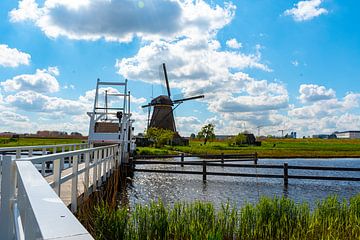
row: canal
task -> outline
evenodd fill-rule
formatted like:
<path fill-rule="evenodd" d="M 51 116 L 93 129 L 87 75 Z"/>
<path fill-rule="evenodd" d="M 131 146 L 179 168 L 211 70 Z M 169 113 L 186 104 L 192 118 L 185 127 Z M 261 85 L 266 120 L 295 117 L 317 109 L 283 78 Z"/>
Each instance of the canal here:
<path fill-rule="evenodd" d="M 133 177 L 127 179 L 126 190 L 122 194 L 122 200 L 128 202 L 132 206 L 138 203 L 145 204 L 152 200 L 162 199 L 167 204 L 172 204 L 178 201 L 184 201 L 189 202 L 198 200 L 210 202 L 214 203 L 216 207 L 220 207 L 222 203 L 229 202 L 238 206 L 247 202 L 254 203 L 258 202 L 261 196 L 266 196 L 270 197 L 277 196 L 286 196 L 298 202 L 308 201 L 313 208 L 317 201 L 326 198 L 327 196 L 336 194 L 341 198 L 349 199 L 350 197 L 360 193 L 360 182 L 331 181 L 315 180 L 305 180 L 289 179 L 289 186 L 285 188 L 282 179 L 256 178 L 217 176 L 208 176 L 207 181 L 203 183 L 201 175 L 189 175 L 135 172 Z M 258 164 L 273 164 L 283 165 L 284 162 L 288 162 L 289 166 L 317 166 L 340 167 L 360 167 L 360 159 L 353 159 L 345 158 L 343 159 L 259 159 Z M 263 174 L 267 173 L 272 174 L 282 174 L 284 170 L 278 169 L 260 169 L 209 167 L 207 171 L 220 172 L 251 173 Z M 299 170 L 289 170 L 289 174 L 321 176 L 333 176 L 360 177 L 359 172 L 346 172 Z M 202 166 L 190 166 L 156 165 L 140 165 L 136 168 L 154 169 L 181 170 L 190 170 L 201 171 Z M 178 157 L 177 159 L 162 159 L 162 161 L 179 161 Z M 198 158 L 187 158 L 188 161 L 197 160 L 202 160 Z"/>

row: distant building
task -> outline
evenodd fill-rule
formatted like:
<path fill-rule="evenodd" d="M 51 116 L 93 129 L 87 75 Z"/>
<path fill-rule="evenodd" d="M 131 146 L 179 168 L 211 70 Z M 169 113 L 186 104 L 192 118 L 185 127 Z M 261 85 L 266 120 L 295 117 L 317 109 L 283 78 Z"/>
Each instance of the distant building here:
<path fill-rule="evenodd" d="M 232 138 L 236 136 L 234 135 L 216 135 L 215 138 L 217 140 L 227 140 Z"/>
<path fill-rule="evenodd" d="M 346 131 L 342 132 L 337 132 L 333 133 L 335 134 L 337 138 L 342 139 L 360 139 L 360 131 Z"/>
<path fill-rule="evenodd" d="M 46 131 L 37 131 L 37 136 L 42 137 L 61 137 L 69 135 L 65 132 L 57 131 L 50 131 L 44 130 Z"/>
<path fill-rule="evenodd" d="M 285 137 L 286 138 L 291 138 L 296 139 L 297 137 L 297 133 L 295 132 L 291 132 L 290 134 L 286 134 Z"/>

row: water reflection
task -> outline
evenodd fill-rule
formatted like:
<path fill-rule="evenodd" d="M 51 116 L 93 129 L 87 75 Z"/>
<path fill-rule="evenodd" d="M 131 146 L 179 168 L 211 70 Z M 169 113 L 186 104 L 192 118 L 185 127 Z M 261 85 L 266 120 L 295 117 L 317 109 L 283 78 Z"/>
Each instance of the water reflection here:
<path fill-rule="evenodd" d="M 347 199 L 359 193 L 360 187 L 360 182 L 328 181 L 306 180 L 289 179 L 289 186 L 284 186 L 282 179 L 253 178 L 241 177 L 213 176 L 208 176 L 206 182 L 204 183 L 201 175 L 187 175 L 155 173 L 142 173 L 136 172 L 133 178 L 127 182 L 126 189 L 126 195 L 131 206 L 137 203 L 147 204 L 150 200 L 156 200 L 161 198 L 165 203 L 170 204 L 179 201 L 193 201 L 197 200 L 213 202 L 218 207 L 223 203 L 228 201 L 237 205 L 241 205 L 247 202 L 256 203 L 261 196 L 283 196 L 288 197 L 298 202 L 308 201 L 313 207 L 317 200 L 322 199 L 329 195 L 336 194 L 341 198 Z M 360 159 L 289 159 L 283 160 L 267 159 L 259 160 L 259 164 L 277 164 L 281 165 L 285 162 L 289 162 L 289 166 L 293 165 L 347 167 L 358 167 L 360 163 Z M 282 169 L 261 169 L 209 167 L 207 171 L 267 174 L 265 173 L 280 174 L 284 173 Z M 289 170 L 289 174 L 305 175 L 360 177 L 359 172 L 339 172 L 317 171 Z M 138 166 L 138 168 L 178 170 L 188 170 L 201 171 L 202 166 L 189 166 L 153 165 Z M 167 159 L 167 161 L 177 161 L 174 159 Z M 195 158 L 187 160 L 199 160 Z"/>

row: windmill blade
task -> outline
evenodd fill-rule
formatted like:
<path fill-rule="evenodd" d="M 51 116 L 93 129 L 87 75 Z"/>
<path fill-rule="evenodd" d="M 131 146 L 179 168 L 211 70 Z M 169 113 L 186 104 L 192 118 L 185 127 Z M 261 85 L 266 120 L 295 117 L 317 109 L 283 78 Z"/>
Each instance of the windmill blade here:
<path fill-rule="evenodd" d="M 181 102 L 197 99 L 206 97 L 204 95 L 200 95 L 198 96 L 191 97 L 187 98 L 179 99 L 173 101 L 174 104 L 179 103 L 183 103 Z"/>
<path fill-rule="evenodd" d="M 140 107 L 145 108 L 150 107 L 154 105 L 150 103 L 146 105 L 143 105 Z"/>
<path fill-rule="evenodd" d="M 166 85 L 169 99 L 171 97 L 170 88 L 168 78 L 166 67 L 165 63 L 162 64 L 162 65 L 164 73 L 164 78 L 165 76 Z"/>

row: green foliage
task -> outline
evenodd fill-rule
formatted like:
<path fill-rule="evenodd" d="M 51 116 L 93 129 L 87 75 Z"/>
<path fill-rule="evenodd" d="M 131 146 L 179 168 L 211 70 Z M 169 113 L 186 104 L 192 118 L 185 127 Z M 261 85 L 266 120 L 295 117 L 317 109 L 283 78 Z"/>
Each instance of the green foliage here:
<path fill-rule="evenodd" d="M 154 143 L 155 147 L 161 147 L 167 144 L 172 141 L 173 138 L 175 133 L 173 131 L 165 129 L 157 128 L 149 128 L 146 133 L 146 137 L 147 137 L 155 142 Z"/>
<path fill-rule="evenodd" d="M 228 144 L 231 146 L 232 145 L 236 146 L 240 146 L 247 143 L 247 138 L 245 134 L 241 133 L 239 133 L 239 134 L 235 136 L 228 140 Z"/>
<path fill-rule="evenodd" d="M 312 212 L 307 203 L 297 203 L 287 198 L 262 198 L 257 205 L 246 204 L 240 208 L 232 207 L 228 204 L 223 204 L 219 210 L 215 210 L 214 206 L 210 203 L 199 202 L 189 203 L 175 203 L 173 207 L 166 206 L 161 202 L 152 202 L 148 205 L 136 205 L 131 212 L 126 207 L 114 210 L 103 204 L 95 207 L 90 231 L 96 239 L 196 239 L 243 239 L 247 240 L 266 239 L 307 239 L 311 240 L 320 239 L 360 239 L 360 195 L 351 198 L 349 202 L 344 201 L 340 202 L 336 197 L 330 197 L 318 203 Z"/>
<path fill-rule="evenodd" d="M 215 125 L 210 123 L 202 127 L 201 131 L 198 133 L 197 138 L 202 139 L 204 139 L 204 145 L 206 145 L 207 141 L 215 139 Z"/>
<path fill-rule="evenodd" d="M 174 153 L 175 152 L 165 149 L 161 148 L 144 147 L 137 147 L 136 153 L 139 155 L 155 155 L 153 156 L 160 155 L 165 155 Z"/>

